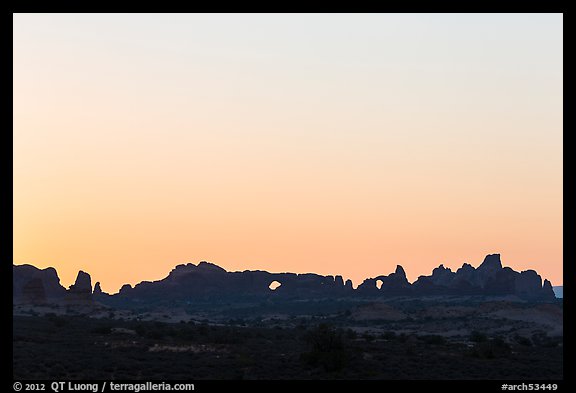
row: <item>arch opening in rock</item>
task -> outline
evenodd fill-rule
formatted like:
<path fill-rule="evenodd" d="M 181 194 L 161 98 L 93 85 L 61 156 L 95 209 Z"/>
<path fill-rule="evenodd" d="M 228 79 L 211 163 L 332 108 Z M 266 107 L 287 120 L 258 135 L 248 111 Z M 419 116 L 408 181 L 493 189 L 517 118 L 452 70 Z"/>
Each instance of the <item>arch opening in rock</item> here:
<path fill-rule="evenodd" d="M 383 284 L 383 281 L 379 279 L 377 280 L 376 281 L 376 286 L 378 289 L 382 289 L 381 288 Z"/>
<path fill-rule="evenodd" d="M 273 291 L 274 291 L 283 284 L 275 280 L 269 284 L 269 289 Z"/>

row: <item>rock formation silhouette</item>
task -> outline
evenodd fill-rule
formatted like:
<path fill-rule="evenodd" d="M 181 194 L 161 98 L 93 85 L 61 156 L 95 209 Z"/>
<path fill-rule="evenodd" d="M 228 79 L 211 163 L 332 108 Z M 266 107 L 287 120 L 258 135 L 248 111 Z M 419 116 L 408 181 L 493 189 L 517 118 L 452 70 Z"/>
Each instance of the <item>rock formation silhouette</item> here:
<path fill-rule="evenodd" d="M 71 302 L 83 303 L 87 303 L 92 301 L 92 289 L 91 278 L 89 274 L 83 271 L 79 271 L 75 283 L 71 285 L 68 291 L 68 300 Z"/>
<path fill-rule="evenodd" d="M 60 280 L 55 269 L 51 267 L 44 269 L 39 269 L 31 265 L 25 264 L 26 265 L 13 266 L 13 303 L 48 302 L 57 302 L 66 296 L 67 292 L 65 288 L 60 285 Z"/>
<path fill-rule="evenodd" d="M 103 294 L 103 292 L 101 288 L 100 282 L 96 282 L 94 286 L 93 295 L 96 296 Z"/>
<path fill-rule="evenodd" d="M 489 254 L 477 269 L 465 262 L 456 272 L 441 265 L 433 270 L 431 276 L 421 276 L 412 284 L 408 281 L 403 267 L 398 265 L 393 273 L 365 279 L 355 290 L 350 280 L 343 281 L 342 276 L 324 276 L 316 274 L 272 273 L 265 271 L 255 271 L 229 272 L 214 264 L 203 261 L 197 265 L 190 263 L 176 266 L 164 279 L 157 281 L 144 281 L 134 286 L 124 284 L 118 294 L 109 295 L 102 292 L 99 282 L 95 285 L 93 294 L 90 275 L 80 270 L 74 285 L 67 291 L 61 286 L 55 268 L 41 270 L 29 265 L 13 266 L 14 292 L 14 303 L 41 303 L 58 301 L 65 298 L 73 302 L 91 302 L 94 298 L 118 303 L 135 302 L 141 304 L 162 301 L 206 302 L 255 300 L 273 297 L 287 299 L 314 299 L 347 297 L 436 296 L 446 295 L 455 296 L 513 296 L 520 300 L 533 301 L 553 301 L 555 296 L 550 282 L 541 278 L 535 270 L 517 272 L 508 267 L 503 267 L 499 254 Z M 280 286 L 273 291 L 269 287 L 273 281 L 280 282 Z"/>

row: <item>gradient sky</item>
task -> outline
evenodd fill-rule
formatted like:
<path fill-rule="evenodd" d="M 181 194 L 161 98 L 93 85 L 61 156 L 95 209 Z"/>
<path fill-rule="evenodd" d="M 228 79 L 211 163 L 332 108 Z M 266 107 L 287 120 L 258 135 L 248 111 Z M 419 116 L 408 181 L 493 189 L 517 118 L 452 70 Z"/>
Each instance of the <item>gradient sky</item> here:
<path fill-rule="evenodd" d="M 363 278 L 392 272 L 397 264 L 403 264 L 411 281 L 442 263 L 455 269 L 466 261 L 477 267 L 487 253 L 501 252 L 503 264 L 521 271 L 532 267 L 555 285 L 562 285 L 562 185 L 563 19 L 561 14 L 388 15 L 384 14 L 323 15 L 15 14 L 13 47 L 14 127 L 14 263 L 56 267 L 64 285 L 71 285 L 79 268 L 89 272 L 105 291 L 116 292 L 122 284 L 162 278 L 177 264 L 209 260 L 229 270 L 257 269 L 342 275 L 358 284 Z"/>

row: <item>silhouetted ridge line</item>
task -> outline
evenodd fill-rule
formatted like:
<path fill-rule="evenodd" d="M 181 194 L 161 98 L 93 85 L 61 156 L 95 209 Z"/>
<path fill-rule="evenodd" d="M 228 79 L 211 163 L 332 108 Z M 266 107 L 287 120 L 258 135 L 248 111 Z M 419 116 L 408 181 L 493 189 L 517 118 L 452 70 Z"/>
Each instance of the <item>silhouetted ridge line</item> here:
<path fill-rule="evenodd" d="M 533 270 L 518 272 L 502 265 L 499 254 L 491 254 L 486 256 L 481 265 L 477 268 L 465 263 L 455 272 L 441 265 L 434 269 L 430 276 L 420 276 L 413 284 L 408 281 L 403 267 L 398 265 L 393 273 L 366 279 L 354 290 L 349 279 L 344 283 L 342 276 L 324 276 L 316 274 L 272 273 L 265 271 L 243 271 L 229 272 L 214 264 L 203 261 L 196 265 L 191 263 L 178 265 L 164 279 L 157 281 L 144 281 L 134 286 L 124 284 L 118 294 L 112 295 L 103 293 L 98 282 L 92 292 L 91 275 L 80 271 L 75 283 L 67 290 L 60 285 L 56 270 L 52 268 L 42 270 L 30 265 L 13 265 L 13 304 L 28 303 L 37 304 L 55 302 L 89 303 L 95 300 L 105 303 L 120 303 L 129 302 L 145 304 L 161 301 L 184 301 L 188 303 L 200 302 L 258 300 L 270 298 L 307 299 L 350 297 L 430 296 L 439 295 L 464 296 L 506 296 L 529 301 L 553 301 L 555 297 L 551 283 Z M 269 286 L 275 280 L 282 285 L 272 291 Z"/>

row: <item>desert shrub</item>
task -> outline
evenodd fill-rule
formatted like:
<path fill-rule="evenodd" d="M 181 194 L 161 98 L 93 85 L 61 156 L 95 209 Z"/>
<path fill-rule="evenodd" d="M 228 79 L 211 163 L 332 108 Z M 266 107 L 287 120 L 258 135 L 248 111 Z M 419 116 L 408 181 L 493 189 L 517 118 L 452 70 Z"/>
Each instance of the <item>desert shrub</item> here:
<path fill-rule="evenodd" d="M 352 329 L 348 328 L 346 331 L 346 337 L 349 339 L 356 339 L 358 335 L 357 336 L 357 332 Z"/>
<path fill-rule="evenodd" d="M 420 337 L 420 338 L 424 343 L 429 344 L 437 345 L 441 345 L 446 343 L 446 339 L 444 337 L 437 335 L 425 335 Z"/>
<path fill-rule="evenodd" d="M 193 328 L 192 328 L 184 323 L 180 325 L 180 328 L 176 330 L 174 334 L 174 338 L 185 341 L 192 341 L 195 339 L 196 335 Z"/>
<path fill-rule="evenodd" d="M 136 333 L 142 337 L 158 340 L 163 338 L 165 336 L 165 332 L 163 332 L 162 328 L 157 325 L 152 325 L 146 324 L 144 325 L 140 325 L 135 328 Z"/>
<path fill-rule="evenodd" d="M 315 367 L 323 367 L 326 371 L 333 372 L 339 371 L 345 367 L 349 360 L 350 356 L 349 351 L 345 348 L 343 336 L 341 332 L 336 330 L 327 324 L 321 324 L 305 334 L 304 339 L 308 344 L 309 350 L 301 354 L 301 358 L 307 365 Z"/>
<path fill-rule="evenodd" d="M 504 357 L 508 357 L 511 353 L 511 349 L 510 345 L 500 338 L 495 338 L 490 340 L 479 342 L 472 349 L 472 356 L 480 358 L 489 359 Z"/>
<path fill-rule="evenodd" d="M 485 334 L 475 330 L 471 332 L 470 337 L 470 341 L 478 343 L 482 342 L 486 342 L 488 338 L 487 337 Z"/>
<path fill-rule="evenodd" d="M 90 332 L 96 334 L 106 335 L 111 333 L 111 327 L 109 326 L 99 326 L 92 328 Z"/>
<path fill-rule="evenodd" d="M 207 324 L 203 323 L 202 324 L 198 326 L 197 330 L 198 334 L 203 336 L 207 335 L 209 331 L 208 326 Z"/>
<path fill-rule="evenodd" d="M 373 335 L 366 332 L 362 336 L 363 339 L 368 342 L 372 342 L 375 338 Z"/>
<path fill-rule="evenodd" d="M 57 315 L 53 313 L 50 313 L 46 315 L 48 319 L 53 325 L 57 327 L 61 327 L 65 326 L 68 322 L 64 317 L 57 316 Z"/>
<path fill-rule="evenodd" d="M 529 338 L 521 336 L 517 334 L 516 333 L 513 338 L 515 342 L 521 345 L 526 346 L 531 346 L 532 344 L 531 340 Z"/>
<path fill-rule="evenodd" d="M 540 331 L 538 331 L 532 335 L 532 343 L 537 346 L 544 347 L 555 347 L 557 346 L 563 341 L 561 337 L 550 337 L 546 332 Z"/>
<path fill-rule="evenodd" d="M 219 344 L 238 344 L 239 340 L 238 336 L 233 329 L 221 328 L 223 329 L 216 329 L 212 331 L 212 338 L 211 336 L 213 342 Z"/>

